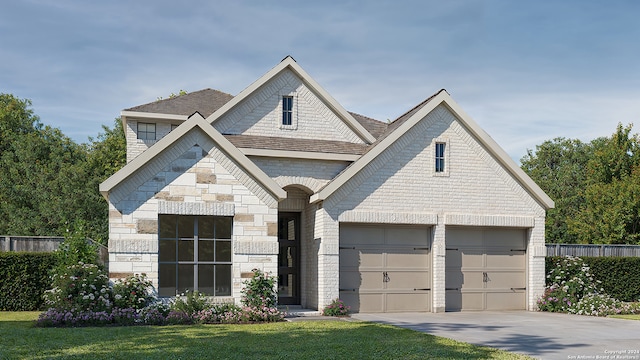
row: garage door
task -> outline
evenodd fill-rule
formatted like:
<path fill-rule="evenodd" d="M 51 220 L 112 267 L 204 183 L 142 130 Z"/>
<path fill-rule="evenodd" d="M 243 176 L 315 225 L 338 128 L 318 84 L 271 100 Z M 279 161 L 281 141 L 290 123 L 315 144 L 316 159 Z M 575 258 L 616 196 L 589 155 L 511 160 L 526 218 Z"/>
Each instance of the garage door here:
<path fill-rule="evenodd" d="M 447 227 L 446 232 L 446 311 L 475 310 L 505 310 L 526 309 L 526 231 L 521 229 L 501 228 L 477 228 Z"/>
<path fill-rule="evenodd" d="M 430 227 L 402 226 L 396 225 L 392 226 L 340 224 L 340 298 L 355 312 L 391 312 L 430 311 L 430 286 L 431 282 L 430 265 Z"/>

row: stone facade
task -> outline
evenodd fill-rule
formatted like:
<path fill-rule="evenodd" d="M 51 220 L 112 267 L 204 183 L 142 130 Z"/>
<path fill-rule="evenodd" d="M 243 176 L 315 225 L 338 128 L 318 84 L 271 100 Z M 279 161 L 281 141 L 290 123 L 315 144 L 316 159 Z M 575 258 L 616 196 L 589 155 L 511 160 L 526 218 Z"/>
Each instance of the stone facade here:
<path fill-rule="evenodd" d="M 158 214 L 233 216 L 232 253 L 232 299 L 239 301 L 242 283 L 255 267 L 272 274 L 278 274 L 278 212 L 297 212 L 301 214 L 300 273 L 300 306 L 321 309 L 339 296 L 340 262 L 340 223 L 402 224 L 427 225 L 431 230 L 432 311 L 445 311 L 445 266 L 447 226 L 502 227 L 527 229 L 527 272 L 528 310 L 535 309 L 535 300 L 544 290 L 544 229 L 545 211 L 550 205 L 521 181 L 490 149 L 485 140 L 478 138 L 449 106 L 438 105 L 352 175 L 325 199 L 311 202 L 312 198 L 349 170 L 353 163 L 345 160 L 314 159 L 230 154 L 229 145 L 210 133 L 338 141 L 376 146 L 355 132 L 330 100 L 313 90 L 310 79 L 299 78 L 294 61 L 286 59 L 281 71 L 271 75 L 224 113 L 206 123 L 210 131 L 194 126 L 170 142 L 138 140 L 136 134 L 138 118 L 126 118 L 127 158 L 135 170 L 125 176 L 116 174 L 117 184 L 108 189 L 110 234 L 110 273 L 113 278 L 144 272 L 158 286 Z M 294 96 L 293 124 L 281 125 L 281 96 Z M 446 172 L 434 172 L 435 143 L 445 143 Z M 166 119 L 156 121 L 156 138 L 161 139 L 170 133 L 172 122 Z M 277 198 L 264 182 L 265 178 L 287 193 L 286 199 Z M 162 146 L 149 160 L 131 162 L 142 154 Z M 145 114 L 144 119 L 153 119 L 153 115 Z"/>

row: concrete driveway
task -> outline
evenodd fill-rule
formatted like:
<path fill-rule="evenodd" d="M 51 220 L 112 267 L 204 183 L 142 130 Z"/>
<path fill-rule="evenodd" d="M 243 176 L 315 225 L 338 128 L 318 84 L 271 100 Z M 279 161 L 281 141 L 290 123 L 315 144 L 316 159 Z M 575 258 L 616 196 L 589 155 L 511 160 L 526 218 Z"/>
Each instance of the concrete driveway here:
<path fill-rule="evenodd" d="M 389 324 L 474 344 L 486 346 L 524 354 L 541 359 L 633 359 L 640 360 L 640 321 L 550 313 L 517 311 L 499 312 L 485 312 L 417 313 L 377 314 L 352 314 L 353 319 Z"/>

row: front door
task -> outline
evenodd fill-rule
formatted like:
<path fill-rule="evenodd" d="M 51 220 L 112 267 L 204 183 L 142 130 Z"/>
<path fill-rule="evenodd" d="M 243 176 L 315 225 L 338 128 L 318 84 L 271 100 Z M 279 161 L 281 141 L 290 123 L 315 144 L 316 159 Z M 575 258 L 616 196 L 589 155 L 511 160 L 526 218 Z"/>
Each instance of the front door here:
<path fill-rule="evenodd" d="M 300 274 L 299 270 L 300 256 L 300 213 L 279 213 L 278 228 L 279 249 L 278 262 L 278 303 L 284 305 L 300 304 Z"/>

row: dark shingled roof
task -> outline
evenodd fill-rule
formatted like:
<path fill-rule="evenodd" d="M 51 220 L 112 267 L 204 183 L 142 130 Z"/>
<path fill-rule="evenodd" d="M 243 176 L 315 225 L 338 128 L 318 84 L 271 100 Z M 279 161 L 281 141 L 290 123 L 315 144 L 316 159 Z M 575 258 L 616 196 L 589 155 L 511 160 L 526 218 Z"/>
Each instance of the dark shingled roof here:
<path fill-rule="evenodd" d="M 145 112 L 189 116 L 197 111 L 205 118 L 220 108 L 235 96 L 213 89 L 205 89 L 178 96 L 171 98 L 161 100 L 127 109 L 125 111 Z"/>
<path fill-rule="evenodd" d="M 213 89 L 208 88 L 171 98 L 161 100 L 127 109 L 125 111 L 143 112 L 190 116 L 197 111 L 205 118 L 206 118 L 233 98 L 235 96 Z M 387 124 L 383 122 L 355 113 L 351 112 L 349 113 L 368 131 L 377 139 L 387 128 Z"/>
<path fill-rule="evenodd" d="M 231 142 L 235 146 L 239 148 L 248 148 L 293 151 L 301 151 L 325 153 L 333 153 L 344 154 L 361 155 L 366 152 L 368 145 L 337 141 L 309 139 L 257 136 L 249 135 L 230 135 L 224 134 L 225 138 Z"/>

